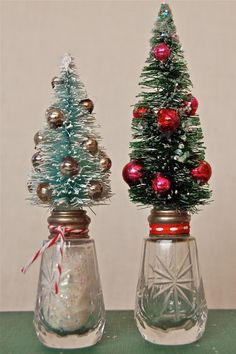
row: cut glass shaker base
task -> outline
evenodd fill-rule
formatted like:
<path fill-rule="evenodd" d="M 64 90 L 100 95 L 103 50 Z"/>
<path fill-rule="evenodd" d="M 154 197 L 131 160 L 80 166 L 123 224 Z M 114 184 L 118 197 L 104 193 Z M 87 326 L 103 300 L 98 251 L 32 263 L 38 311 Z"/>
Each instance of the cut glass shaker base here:
<path fill-rule="evenodd" d="M 83 334 L 75 334 L 77 333 L 71 334 L 59 335 L 52 331 L 53 332 L 44 329 L 46 328 L 39 323 L 34 322 L 36 333 L 38 338 L 45 346 L 53 348 L 68 349 L 85 348 L 96 344 L 102 338 L 105 322 L 106 321 L 102 320 L 95 329 L 91 330 Z"/>
<path fill-rule="evenodd" d="M 105 322 L 105 311 L 96 255 L 94 241 L 91 239 L 81 239 L 77 240 L 65 240 L 63 248 L 62 271 L 60 279 L 58 295 L 54 293 L 55 277 L 57 269 L 58 259 L 58 244 L 49 248 L 43 253 L 42 257 L 39 280 L 38 293 L 34 318 L 34 325 L 38 338 L 44 345 L 54 348 L 81 348 L 93 345 L 101 339 L 103 333 Z"/>
<path fill-rule="evenodd" d="M 191 237 L 173 236 L 175 237 L 156 237 L 145 239 L 141 270 L 137 290 L 135 316 L 137 326 L 141 334 L 146 340 L 156 344 L 169 345 L 174 345 L 187 344 L 196 341 L 203 335 L 207 318 L 207 308 L 201 276 L 199 270 L 197 250 L 195 239 Z"/>

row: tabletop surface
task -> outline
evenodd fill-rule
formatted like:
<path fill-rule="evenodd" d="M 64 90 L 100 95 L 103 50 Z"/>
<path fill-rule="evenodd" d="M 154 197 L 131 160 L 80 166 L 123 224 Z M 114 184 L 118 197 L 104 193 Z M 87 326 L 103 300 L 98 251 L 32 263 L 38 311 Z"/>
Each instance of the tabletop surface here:
<path fill-rule="evenodd" d="M 236 354 L 236 310 L 210 310 L 205 335 L 197 342 L 183 346 L 164 346 L 156 345 L 147 342 L 142 338 L 137 329 L 133 317 L 133 311 L 126 310 L 122 311 L 107 311 L 106 320 L 106 325 L 103 338 L 97 345 L 88 348 L 68 350 L 46 348 L 38 341 L 33 328 L 32 322 L 33 316 L 33 312 L 4 312 L 0 313 L 0 354 L 47 354 L 52 353 L 62 354 L 66 353 L 91 354 L 183 354 Z"/>

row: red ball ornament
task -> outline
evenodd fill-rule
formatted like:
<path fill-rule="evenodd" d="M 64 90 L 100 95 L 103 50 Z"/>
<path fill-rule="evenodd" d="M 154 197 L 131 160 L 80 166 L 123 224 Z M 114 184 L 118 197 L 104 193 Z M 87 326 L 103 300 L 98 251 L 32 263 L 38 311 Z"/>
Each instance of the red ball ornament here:
<path fill-rule="evenodd" d="M 134 160 L 125 165 L 122 172 L 123 178 L 125 182 L 129 185 L 133 185 L 137 184 L 144 175 L 143 169 L 143 165 L 140 161 Z"/>
<path fill-rule="evenodd" d="M 157 123 L 159 128 L 163 133 L 170 134 L 174 133 L 178 128 L 179 124 L 179 116 L 177 111 L 173 109 L 167 109 L 169 108 L 165 109 L 162 109 L 158 111 L 157 116 Z"/>
<path fill-rule="evenodd" d="M 138 107 L 133 110 L 133 117 L 136 118 L 143 118 L 145 115 L 146 114 L 150 112 L 150 108 L 142 106 L 143 107 Z"/>
<path fill-rule="evenodd" d="M 210 165 L 208 162 L 204 161 L 200 161 L 199 164 L 199 166 L 193 169 L 191 172 L 192 177 L 197 181 L 201 183 L 207 183 L 210 178 L 212 174 L 212 170 Z"/>
<path fill-rule="evenodd" d="M 152 187 L 155 192 L 159 194 L 163 194 L 167 192 L 171 187 L 171 183 L 169 179 L 163 176 L 159 173 L 156 173 L 155 177 L 152 182 Z"/>
<path fill-rule="evenodd" d="M 188 98 L 187 102 L 186 100 L 184 104 L 186 108 L 187 114 L 191 116 L 196 114 L 196 112 L 198 108 L 198 102 L 197 98 L 193 96 L 190 94 L 189 93 Z"/>
<path fill-rule="evenodd" d="M 169 58 L 169 57 L 171 53 L 169 46 L 164 43 L 162 43 L 154 47 L 153 52 L 154 57 L 159 61 L 164 61 Z"/>

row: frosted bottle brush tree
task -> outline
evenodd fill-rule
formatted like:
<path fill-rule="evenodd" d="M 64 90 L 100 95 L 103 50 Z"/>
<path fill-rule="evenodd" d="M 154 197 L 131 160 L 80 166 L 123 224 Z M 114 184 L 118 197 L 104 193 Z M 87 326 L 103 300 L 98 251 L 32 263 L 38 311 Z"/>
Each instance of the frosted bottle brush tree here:
<path fill-rule="evenodd" d="M 211 175 L 211 167 L 205 160 L 205 148 L 203 144 L 203 136 L 199 118 L 197 112 L 198 102 L 191 92 L 191 83 L 181 45 L 178 38 L 169 5 L 162 4 L 158 17 L 154 26 L 150 52 L 142 72 L 140 85 L 142 89 L 133 111 L 132 127 L 133 137 L 131 144 L 130 162 L 123 168 L 123 178 L 128 183 L 130 197 L 133 202 L 147 206 L 154 206 L 148 219 L 150 228 L 149 237 L 145 239 L 136 299 L 135 316 L 137 325 L 140 332 L 145 339 L 153 343 L 170 345 L 191 343 L 199 339 L 204 332 L 207 316 L 207 308 L 201 276 L 199 270 L 195 239 L 190 236 L 190 214 L 196 212 L 200 206 L 207 203 L 211 195 L 209 188 L 208 181 Z"/>
<path fill-rule="evenodd" d="M 52 79 L 52 87 L 54 94 L 54 103 L 46 110 L 46 121 L 43 129 L 36 133 L 34 138 L 36 151 L 32 158 L 33 169 L 28 184 L 31 200 L 35 205 L 51 207 L 51 214 L 48 219 L 49 238 L 22 269 L 24 273 L 37 258 L 42 255 L 37 298 L 34 319 L 34 324 L 39 340 L 47 346 L 57 348 L 79 348 L 93 345 L 101 339 L 105 323 L 105 312 L 94 242 L 88 235 L 88 228 L 90 220 L 83 208 L 105 203 L 111 194 L 109 177 L 111 165 L 111 161 L 104 151 L 98 133 L 93 111 L 94 106 L 77 74 L 73 59 L 70 55 L 66 54 L 63 59 L 59 76 Z"/>
<path fill-rule="evenodd" d="M 46 111 L 46 120 L 44 128 L 36 134 L 34 138 L 36 151 L 32 158 L 33 169 L 28 183 L 28 187 L 30 192 L 30 198 L 34 204 L 45 206 L 49 205 L 54 208 L 80 208 L 101 203 L 111 196 L 109 180 L 111 161 L 106 155 L 101 145 L 101 139 L 97 132 L 97 126 L 93 113 L 93 103 L 88 97 L 84 87 L 77 74 L 74 62 L 70 55 L 65 55 L 62 62 L 60 75 L 52 80 L 52 86 L 54 91 L 55 99 L 53 103 Z"/>
<path fill-rule="evenodd" d="M 161 209 L 172 209 L 187 210 L 193 212 L 197 211 L 197 207 L 206 203 L 211 195 L 207 182 L 211 175 L 211 167 L 205 160 L 205 148 L 203 142 L 203 136 L 199 118 L 197 112 L 198 102 L 191 92 L 192 84 L 188 72 L 182 49 L 168 5 L 163 4 L 153 30 L 153 36 L 151 40 L 151 50 L 141 75 L 141 82 L 142 92 L 138 95 L 139 99 L 134 109 L 132 122 L 133 140 L 130 145 L 131 149 L 130 157 L 132 161 L 124 167 L 123 177 L 130 187 L 130 198 L 136 203 L 155 206 Z"/>

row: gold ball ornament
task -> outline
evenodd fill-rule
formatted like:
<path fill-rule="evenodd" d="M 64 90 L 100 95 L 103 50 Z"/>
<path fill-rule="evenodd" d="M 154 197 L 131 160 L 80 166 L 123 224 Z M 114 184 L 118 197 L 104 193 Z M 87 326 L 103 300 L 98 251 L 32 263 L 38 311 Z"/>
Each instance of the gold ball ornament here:
<path fill-rule="evenodd" d="M 32 157 L 32 159 L 31 159 L 33 167 L 36 168 L 40 166 L 43 161 L 42 156 L 40 151 L 37 151 Z"/>
<path fill-rule="evenodd" d="M 72 177 L 78 174 L 80 168 L 78 163 L 73 157 L 67 156 L 69 157 L 65 157 L 60 165 L 60 170 L 63 175 L 68 177 Z"/>
<path fill-rule="evenodd" d="M 53 108 L 49 108 L 46 112 L 46 118 L 48 123 L 51 129 L 52 128 L 57 128 L 62 126 L 65 119 L 64 113 L 59 108 L 51 107 Z"/>
<path fill-rule="evenodd" d="M 87 151 L 93 154 L 97 153 L 98 149 L 98 145 L 97 140 L 93 138 L 89 138 L 85 143 L 85 147 Z"/>
<path fill-rule="evenodd" d="M 110 158 L 106 157 L 102 157 L 100 160 L 100 165 L 103 172 L 110 170 L 111 166 L 112 166 L 112 162 Z"/>
<path fill-rule="evenodd" d="M 82 107 L 84 108 L 91 114 L 94 108 L 94 105 L 92 100 L 90 99 L 85 99 L 80 101 L 80 105 L 84 106 Z"/>
<path fill-rule="evenodd" d="M 53 89 L 59 84 L 61 83 L 60 79 L 58 77 L 54 77 L 51 82 L 51 85 Z"/>
<path fill-rule="evenodd" d="M 36 192 L 38 197 L 42 202 L 46 203 L 50 201 L 51 197 L 51 191 L 50 187 L 48 183 L 40 183 L 37 188 Z"/>
<path fill-rule="evenodd" d="M 43 141 L 43 136 L 41 132 L 39 130 L 34 136 L 34 142 L 36 146 Z"/>
<path fill-rule="evenodd" d="M 97 199 L 101 198 L 103 191 L 103 186 L 101 182 L 97 181 L 91 181 L 89 185 L 88 193 L 90 198 L 93 199 Z"/>

